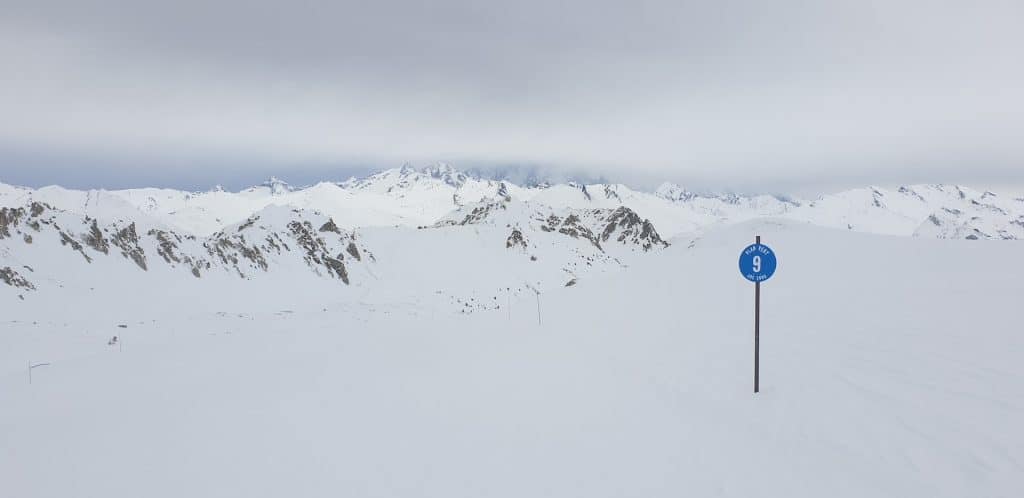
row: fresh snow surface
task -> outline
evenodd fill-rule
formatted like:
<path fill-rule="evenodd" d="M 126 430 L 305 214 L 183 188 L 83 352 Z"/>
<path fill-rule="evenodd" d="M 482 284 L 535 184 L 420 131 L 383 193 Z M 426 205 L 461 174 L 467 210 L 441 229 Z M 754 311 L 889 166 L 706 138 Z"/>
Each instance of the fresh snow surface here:
<path fill-rule="evenodd" d="M 310 267 L 285 257 L 251 279 L 213 269 L 199 278 L 154 262 L 146 273 L 114 253 L 85 264 L 79 254 L 52 241 L 50 277 L 60 285 L 42 285 L 23 300 L 0 294 L 0 497 L 279 497 L 283 496 L 436 497 L 635 497 L 1019 497 L 1024 489 L 1024 342 L 1019 317 L 1024 285 L 1017 263 L 1024 251 L 1021 241 L 987 242 L 876 235 L 816 227 L 803 221 L 768 219 L 706 226 L 697 234 L 676 236 L 669 247 L 634 255 L 565 287 L 559 274 L 568 262 L 609 255 L 587 242 L 538 228 L 539 194 L 529 203 L 513 203 L 487 222 L 427 229 L 374 227 L 358 229 L 356 239 L 374 252 L 377 262 L 350 262 L 352 285 L 303 275 Z M 753 285 L 739 276 L 735 258 L 757 233 L 780 255 L 777 276 L 762 285 L 761 394 L 751 393 Z M 249 230 L 277 230 L 281 222 L 322 215 L 269 210 Z M 515 222 L 536 245 L 537 262 L 504 241 Z M 466 315 L 454 295 L 498 303 Z M 859 220 L 859 207 L 821 221 L 832 225 Z M 539 297 L 527 289 L 499 294 L 499 288 L 533 286 L 544 279 Z M 911 222 L 892 215 L 885 227 L 913 230 Z M 448 212 L 417 221 L 465 220 Z M 11 258 L 32 255 L 11 245 Z M 302 192 L 278 186 L 280 197 Z"/>

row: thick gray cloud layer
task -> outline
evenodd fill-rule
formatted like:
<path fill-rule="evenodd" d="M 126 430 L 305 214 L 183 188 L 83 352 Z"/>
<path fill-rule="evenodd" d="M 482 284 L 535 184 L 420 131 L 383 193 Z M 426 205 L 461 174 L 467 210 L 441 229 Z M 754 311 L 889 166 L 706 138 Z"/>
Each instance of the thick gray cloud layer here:
<path fill-rule="evenodd" d="M 1024 183 L 1024 4 L 1018 0 L 949 1 L 590 1 L 278 1 L 0 0 L 0 61 L 5 69 L 0 95 L 0 181 L 9 175 L 58 184 L 81 157 L 80 172 L 162 179 L 170 168 L 180 177 L 232 176 L 253 169 L 301 170 L 382 166 L 438 160 L 477 165 L 540 164 L 641 182 L 664 178 L 715 188 L 782 189 L 809 184 L 943 181 Z"/>

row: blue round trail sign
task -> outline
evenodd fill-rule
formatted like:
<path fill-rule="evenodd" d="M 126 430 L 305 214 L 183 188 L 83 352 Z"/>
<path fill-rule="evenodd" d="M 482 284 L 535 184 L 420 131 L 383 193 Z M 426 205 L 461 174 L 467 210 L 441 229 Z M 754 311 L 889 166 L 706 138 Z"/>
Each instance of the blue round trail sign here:
<path fill-rule="evenodd" d="M 745 248 L 741 253 L 739 259 L 739 268 L 742 275 L 748 280 L 754 282 L 761 282 L 767 280 L 772 277 L 776 269 L 777 263 L 776 257 L 774 251 L 767 246 L 759 243 L 755 243 Z"/>

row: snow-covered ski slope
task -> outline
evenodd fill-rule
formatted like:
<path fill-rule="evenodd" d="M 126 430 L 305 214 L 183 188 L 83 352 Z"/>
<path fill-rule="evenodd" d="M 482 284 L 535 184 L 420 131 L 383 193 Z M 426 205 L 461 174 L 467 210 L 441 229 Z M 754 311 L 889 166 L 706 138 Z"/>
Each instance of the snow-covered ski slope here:
<path fill-rule="evenodd" d="M 530 292 L 508 295 L 499 307 L 463 316 L 377 289 L 344 294 L 332 279 L 309 279 L 297 288 L 276 280 L 224 278 L 222 282 L 158 291 L 125 280 L 123 287 L 101 286 L 105 298 L 55 299 L 47 311 L 3 317 L 0 343 L 0 492 L 1 496 L 198 497 L 360 496 L 365 497 L 679 497 L 1019 497 L 1024 489 L 1024 336 L 1020 332 L 1020 303 L 1024 297 L 1021 241 L 991 243 L 865 234 L 784 220 L 760 220 L 706 229 L 632 261 L 628 270 L 596 274 L 570 287 L 548 286 L 538 299 Z M 751 394 L 753 286 L 737 273 L 736 255 L 758 233 L 779 254 L 779 271 L 762 287 L 761 394 Z M 473 227 L 430 237 L 468 237 L 452 247 L 468 245 Z M 33 384 L 27 382 L 29 362 L 51 363 L 33 370 Z M 116 334 L 121 346 L 106 344 Z"/>

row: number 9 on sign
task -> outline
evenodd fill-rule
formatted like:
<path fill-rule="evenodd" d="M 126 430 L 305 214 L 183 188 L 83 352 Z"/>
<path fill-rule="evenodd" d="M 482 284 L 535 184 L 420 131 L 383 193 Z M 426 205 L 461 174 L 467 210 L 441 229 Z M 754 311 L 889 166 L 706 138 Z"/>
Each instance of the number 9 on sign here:
<path fill-rule="evenodd" d="M 739 269 L 744 278 L 753 282 L 761 282 L 767 280 L 772 277 L 776 269 L 777 263 L 776 257 L 774 251 L 766 245 L 760 244 L 753 244 L 742 250 L 739 259 Z"/>

